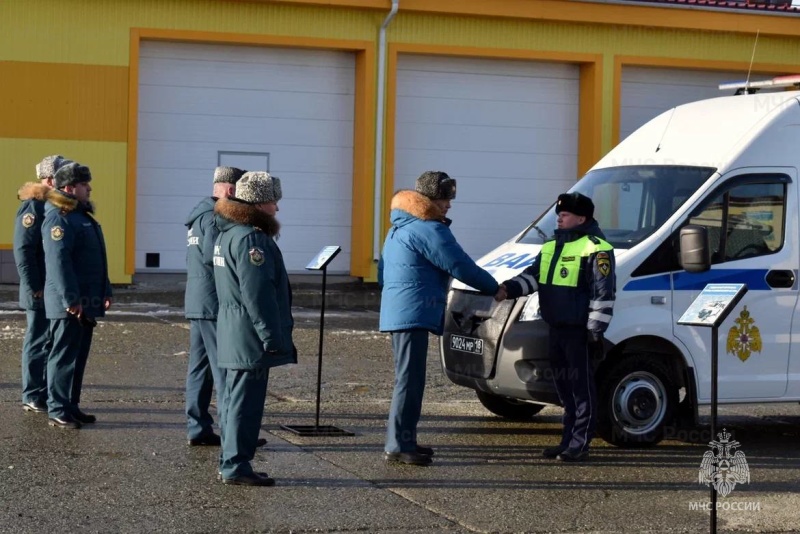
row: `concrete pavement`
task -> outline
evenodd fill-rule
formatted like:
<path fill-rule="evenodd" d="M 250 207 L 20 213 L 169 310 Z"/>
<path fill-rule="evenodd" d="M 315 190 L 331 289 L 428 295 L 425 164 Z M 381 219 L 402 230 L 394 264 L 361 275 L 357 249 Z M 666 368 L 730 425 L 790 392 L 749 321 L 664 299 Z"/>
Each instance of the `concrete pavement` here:
<path fill-rule="evenodd" d="M 256 468 L 268 471 L 279 483 L 275 488 L 230 487 L 218 483 L 215 476 L 217 449 L 186 447 L 183 390 L 188 347 L 188 326 L 173 309 L 121 303 L 113 316 L 99 327 L 87 371 L 83 408 L 99 417 L 98 423 L 74 432 L 47 427 L 45 416 L 24 413 L 19 406 L 19 356 L 25 317 L 7 310 L 0 319 L 0 531 L 11 532 L 473 532 L 708 532 L 708 513 L 691 507 L 708 499 L 708 489 L 698 483 L 698 469 L 707 445 L 690 440 L 665 442 L 652 450 L 626 451 L 598 442 L 588 464 L 566 465 L 541 458 L 541 449 L 558 440 L 560 410 L 548 407 L 530 423 L 507 422 L 488 414 L 476 401 L 473 392 L 451 384 L 440 371 L 435 344 L 431 348 L 421 439 L 437 448 L 434 465 L 428 468 L 386 466 L 380 458 L 393 376 L 388 336 L 376 332 L 377 313 L 331 310 L 326 316 L 321 423 L 336 425 L 356 433 L 353 437 L 300 437 L 279 428 L 283 424 L 314 424 L 318 309 L 295 309 L 300 364 L 273 371 L 262 435 L 270 442 L 257 453 Z M 727 501 L 760 509 L 720 510 L 720 531 L 790 532 L 800 528 L 800 406 L 786 404 L 748 408 L 723 407 L 721 424 L 736 433 L 749 462 L 752 482 L 737 486 Z"/>

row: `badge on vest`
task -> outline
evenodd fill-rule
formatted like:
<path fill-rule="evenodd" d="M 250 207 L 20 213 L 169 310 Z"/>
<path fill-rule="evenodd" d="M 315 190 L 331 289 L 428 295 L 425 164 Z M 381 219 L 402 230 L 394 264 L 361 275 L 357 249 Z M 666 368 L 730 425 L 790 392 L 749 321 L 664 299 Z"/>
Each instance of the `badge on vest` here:
<path fill-rule="evenodd" d="M 260 266 L 264 263 L 265 259 L 264 251 L 260 247 L 255 247 L 249 250 L 249 259 L 252 264 L 256 266 Z"/>
<path fill-rule="evenodd" d="M 29 228 L 33 226 L 35 222 L 35 216 L 31 213 L 26 213 L 22 218 L 21 223 L 22 221 L 22 225 L 26 228 Z"/>
<path fill-rule="evenodd" d="M 600 273 L 603 277 L 607 277 L 610 273 L 611 269 L 610 258 L 609 254 L 606 252 L 598 252 L 596 256 L 597 262 L 597 266 Z"/>
<path fill-rule="evenodd" d="M 51 234 L 51 239 L 55 241 L 58 241 L 62 239 L 64 235 L 64 230 L 59 226 L 55 226 L 51 228 L 50 236 Z"/>
<path fill-rule="evenodd" d="M 569 274 L 569 272 L 567 268 L 562 266 L 562 267 L 560 270 L 560 276 L 563 278 L 567 278 Z"/>

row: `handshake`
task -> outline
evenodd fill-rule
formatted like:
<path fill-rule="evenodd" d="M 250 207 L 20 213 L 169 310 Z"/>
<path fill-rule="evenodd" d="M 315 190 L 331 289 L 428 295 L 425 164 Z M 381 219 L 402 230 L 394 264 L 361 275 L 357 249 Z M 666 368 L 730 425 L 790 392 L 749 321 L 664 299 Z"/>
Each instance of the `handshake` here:
<path fill-rule="evenodd" d="M 494 300 L 498 302 L 500 302 L 507 299 L 508 297 L 506 286 L 504 284 L 500 284 L 498 290 L 494 296 Z"/>

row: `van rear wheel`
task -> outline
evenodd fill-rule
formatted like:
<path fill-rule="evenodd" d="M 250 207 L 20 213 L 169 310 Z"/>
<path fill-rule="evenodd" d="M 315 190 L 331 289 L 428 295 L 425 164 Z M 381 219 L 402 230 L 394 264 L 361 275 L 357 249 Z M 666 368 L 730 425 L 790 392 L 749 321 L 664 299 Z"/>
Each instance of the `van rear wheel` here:
<path fill-rule="evenodd" d="M 529 420 L 543 409 L 545 405 L 532 403 L 495 395 L 481 391 L 476 391 L 477 397 L 482 405 L 492 413 L 501 417 L 513 420 Z"/>
<path fill-rule="evenodd" d="M 655 355 L 634 354 L 625 358 L 606 371 L 598 382 L 599 417 L 597 431 L 604 440 L 617 446 L 630 448 L 652 446 L 663 440 L 666 426 L 672 423 L 678 401 L 678 388 L 667 365 Z"/>

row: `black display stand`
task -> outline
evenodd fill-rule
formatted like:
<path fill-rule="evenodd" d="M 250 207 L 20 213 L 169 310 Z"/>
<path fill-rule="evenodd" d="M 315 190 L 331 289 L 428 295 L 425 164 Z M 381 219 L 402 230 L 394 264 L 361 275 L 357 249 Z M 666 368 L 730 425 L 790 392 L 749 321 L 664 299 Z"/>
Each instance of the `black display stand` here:
<path fill-rule="evenodd" d="M 681 325 L 711 327 L 711 432 L 712 440 L 716 435 L 718 400 L 718 327 L 727 317 L 739 302 L 747 291 L 747 286 L 743 284 L 708 284 L 677 322 Z M 711 483 L 711 505 L 710 532 L 715 534 L 717 530 L 717 490 L 716 485 Z"/>
<path fill-rule="evenodd" d="M 335 426 L 319 424 L 320 412 L 321 384 L 321 378 L 324 332 L 324 320 L 327 272 L 327 266 L 338 254 L 342 249 L 338 246 L 326 246 L 317 254 L 305 268 L 309 270 L 321 270 L 323 275 L 322 280 L 322 294 L 320 320 L 319 345 L 317 375 L 316 402 L 316 416 L 314 425 L 281 425 L 281 428 L 301 436 L 353 436 L 354 433 L 343 430 Z"/>

